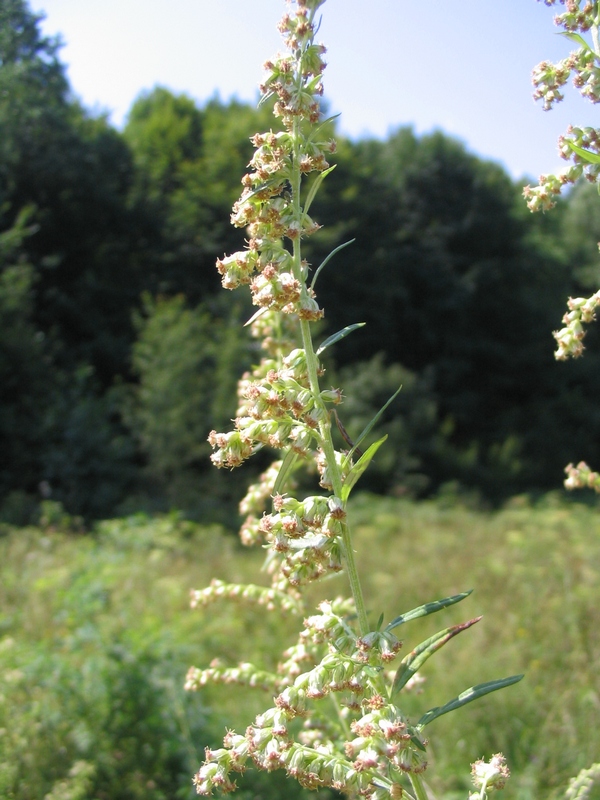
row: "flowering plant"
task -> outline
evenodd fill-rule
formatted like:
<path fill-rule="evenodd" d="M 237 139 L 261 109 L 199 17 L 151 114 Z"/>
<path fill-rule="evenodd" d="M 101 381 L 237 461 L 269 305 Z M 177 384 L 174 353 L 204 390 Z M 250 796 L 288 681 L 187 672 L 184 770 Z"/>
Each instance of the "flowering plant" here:
<path fill-rule="evenodd" d="M 534 97 L 543 101 L 544 110 L 550 110 L 555 103 L 563 100 L 562 88 L 572 75 L 573 84 L 583 96 L 595 104 L 600 102 L 600 4 L 589 0 L 559 0 L 565 7 L 565 11 L 555 16 L 555 24 L 563 29 L 562 34 L 578 46 L 568 57 L 555 64 L 545 61 L 536 66 L 533 72 L 533 82 L 536 87 Z M 583 177 L 600 188 L 600 128 L 578 127 L 570 125 L 565 135 L 559 137 L 559 150 L 561 157 L 571 163 L 557 174 L 541 175 L 537 187 L 526 186 L 523 192 L 530 211 L 548 210 L 555 205 L 555 199 L 564 187 Z M 558 361 L 581 356 L 584 350 L 585 324 L 593 321 L 600 302 L 600 290 L 588 297 L 568 298 L 568 310 L 562 320 L 564 326 L 553 334 L 558 345 L 554 355 Z M 564 469 L 567 475 L 564 484 L 567 489 L 591 488 L 600 493 L 600 478 L 584 461 L 576 465 L 570 464 Z M 557 0 L 543 0 L 547 6 L 554 6 Z"/>
<path fill-rule="evenodd" d="M 304 618 L 296 644 L 284 652 L 276 673 L 245 662 L 229 668 L 216 661 L 206 669 L 190 668 L 186 685 L 192 691 L 210 682 L 242 684 L 267 689 L 274 695 L 274 704 L 259 715 L 243 734 L 227 732 L 222 749 L 206 749 L 206 760 L 193 780 L 198 793 L 209 795 L 215 788 L 228 793 L 236 787 L 232 773 L 242 772 L 250 762 L 264 770 L 284 769 L 307 788 L 331 787 L 350 796 L 427 798 L 422 775 L 428 765 L 425 729 L 433 720 L 486 694 L 520 680 L 521 675 L 473 686 L 443 706 L 430 709 L 413 723 L 401 711 L 399 696 L 419 684 L 419 669 L 444 644 L 479 621 L 479 617 L 444 629 L 417 646 L 391 671 L 402 645 L 395 632 L 404 624 L 461 602 L 469 591 L 419 606 L 384 623 L 384 614 L 374 624 L 367 614 L 352 542 L 347 506 L 350 494 L 386 437 L 362 450 L 358 449 L 377 422 L 377 414 L 354 443 L 349 440 L 334 408 L 344 400 L 340 388 L 321 388 L 323 351 L 361 326 L 353 323 L 314 348 L 311 325 L 324 316 L 315 296 L 316 279 L 340 246 L 313 272 L 301 253 L 303 241 L 320 229 L 309 213 L 319 187 L 332 168 L 327 161 L 336 145 L 327 135 L 331 121 L 322 119 L 318 98 L 323 93 L 324 46 L 315 42 L 316 12 L 325 0 L 297 0 L 294 11 L 285 15 L 279 25 L 287 50 L 265 64 L 267 74 L 261 89 L 264 100 L 272 97 L 280 129 L 254 135 L 251 171 L 242 178 L 243 190 L 232 211 L 232 224 L 248 229 L 247 248 L 217 261 L 224 288 L 234 289 L 247 283 L 257 310 L 250 322 L 252 335 L 260 341 L 264 357 L 239 383 L 239 406 L 233 431 L 209 434 L 215 466 L 233 469 L 265 446 L 280 452 L 278 458 L 249 490 L 240 507 L 246 518 L 240 531 L 243 544 L 264 546 L 272 586 L 236 585 L 214 580 L 209 587 L 192 593 L 192 606 L 203 607 L 225 597 L 304 617 L 303 587 L 328 575 L 344 570 L 352 596 L 322 602 L 315 613 Z M 509 775 L 500 754 L 486 768 L 480 761 L 474 774 L 481 799 Z M 304 465 L 317 466 L 320 493 L 298 499 L 294 494 L 296 472 Z M 337 426 L 348 450 L 335 448 L 333 426 Z"/>

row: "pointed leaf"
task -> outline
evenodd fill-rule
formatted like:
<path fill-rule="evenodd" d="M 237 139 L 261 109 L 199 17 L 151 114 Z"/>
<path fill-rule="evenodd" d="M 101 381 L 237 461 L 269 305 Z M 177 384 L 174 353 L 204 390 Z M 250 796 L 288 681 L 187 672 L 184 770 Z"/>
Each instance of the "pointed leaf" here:
<path fill-rule="evenodd" d="M 319 347 L 316 352 L 316 355 L 320 355 L 325 349 L 344 338 L 358 328 L 365 326 L 366 323 L 355 323 L 344 328 L 328 337 Z"/>
<path fill-rule="evenodd" d="M 310 287 L 311 289 L 315 289 L 314 288 L 317 278 L 321 271 L 326 265 L 333 256 L 346 247 L 351 244 L 356 240 L 352 239 L 335 248 L 327 256 L 319 266 L 316 271 L 313 277 Z"/>
<path fill-rule="evenodd" d="M 262 95 L 259 100 L 257 106 L 258 109 L 272 97 L 275 95 L 274 91 L 270 90 L 269 91 Z"/>
<path fill-rule="evenodd" d="M 388 437 L 386 435 L 371 445 L 356 463 L 349 472 L 342 487 L 341 498 L 344 503 L 347 500 L 353 487 L 367 468 L 372 459 L 379 448 Z"/>
<path fill-rule="evenodd" d="M 412 734 L 414 735 L 411 735 L 411 741 L 417 748 L 423 752 L 427 752 L 426 746 L 416 734 Z"/>
<path fill-rule="evenodd" d="M 295 451 L 290 448 L 286 454 L 283 460 L 273 487 L 273 494 L 276 495 L 281 494 L 281 491 L 285 484 L 289 476 L 293 471 L 299 456 Z"/>
<path fill-rule="evenodd" d="M 431 614 L 461 601 L 470 595 L 473 590 L 468 591 L 436 601 L 431 602 L 415 608 L 408 612 L 397 617 L 386 626 L 385 630 L 390 631 L 402 624 L 417 618 Z"/>
<path fill-rule="evenodd" d="M 263 307 L 258 309 L 244 325 L 244 327 L 250 326 L 254 321 L 264 314 L 268 309 L 265 307 Z"/>
<path fill-rule="evenodd" d="M 417 727 L 421 728 L 440 716 L 465 705 L 485 695 L 516 683 L 524 677 L 522 674 L 503 679 L 492 681 L 474 686 L 466 690 L 457 697 L 445 704 L 444 706 L 431 709 L 419 720 Z"/>
<path fill-rule="evenodd" d="M 346 458 L 350 459 L 363 440 L 367 437 L 378 421 L 384 412 L 398 395 L 402 388 L 402 385 L 398 389 L 388 400 L 367 425 L 363 430 L 356 441 L 354 446 Z"/>
<path fill-rule="evenodd" d="M 600 154 L 587 150 L 576 145 L 568 139 L 563 139 L 568 145 L 571 150 L 585 160 L 586 162 L 594 164 L 600 164 Z"/>
<path fill-rule="evenodd" d="M 590 45 L 581 35 L 574 32 L 568 31 L 564 31 L 557 34 L 565 37 L 578 44 L 585 50 L 592 53 L 598 59 L 598 55 L 593 49 Z"/>
<path fill-rule="evenodd" d="M 326 119 L 322 122 L 313 130 L 309 136 L 307 141 L 309 142 L 313 141 L 325 126 L 336 119 L 341 116 L 341 112 L 331 116 Z"/>
<path fill-rule="evenodd" d="M 319 174 L 314 180 L 309 190 L 303 209 L 304 214 L 307 214 L 317 192 L 326 176 L 327 176 L 335 169 L 336 165 L 333 165 Z"/>
<path fill-rule="evenodd" d="M 428 659 L 438 650 L 455 636 L 478 622 L 482 617 L 480 616 L 462 624 L 453 626 L 439 632 L 434 635 L 420 644 L 407 655 L 402 661 L 396 673 L 393 684 L 392 691 L 392 696 L 399 692 Z"/>

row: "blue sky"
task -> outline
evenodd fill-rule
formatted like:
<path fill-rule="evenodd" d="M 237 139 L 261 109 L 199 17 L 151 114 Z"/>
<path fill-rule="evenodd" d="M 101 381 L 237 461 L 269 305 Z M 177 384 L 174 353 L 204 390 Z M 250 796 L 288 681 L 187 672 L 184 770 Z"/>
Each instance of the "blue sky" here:
<path fill-rule="evenodd" d="M 572 47 L 553 24 L 554 10 L 535 0 L 439 0 L 427 3 L 410 0 L 326 0 L 318 38 L 328 47 L 325 94 L 333 113 L 341 112 L 340 131 L 354 138 L 366 135 L 383 136 L 399 126 L 410 124 L 420 133 L 439 128 L 461 139 L 471 151 L 501 163 L 514 178 L 555 170 L 560 164 L 555 143 L 569 123 L 594 125 L 595 109 L 571 88 L 558 108 L 548 113 L 532 100 L 531 70 L 540 60 L 564 58 Z M 62 54 L 73 89 L 87 107 L 110 111 L 112 123 L 120 127 L 136 95 L 158 84 L 188 94 L 201 103 L 218 93 L 224 101 L 232 96 L 255 102 L 264 61 L 281 47 L 276 25 L 287 5 L 281 0 L 29 0 L 32 10 L 46 14 L 42 29 L 49 34 L 60 33 L 65 43 Z"/>

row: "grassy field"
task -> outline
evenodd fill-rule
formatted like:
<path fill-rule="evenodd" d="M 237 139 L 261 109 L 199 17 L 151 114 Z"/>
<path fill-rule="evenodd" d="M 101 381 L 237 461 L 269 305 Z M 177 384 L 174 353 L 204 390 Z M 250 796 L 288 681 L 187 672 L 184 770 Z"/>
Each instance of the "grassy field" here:
<path fill-rule="evenodd" d="M 188 696 L 181 690 L 188 665 L 205 666 L 216 656 L 233 663 L 244 660 L 274 665 L 281 650 L 296 638 L 287 620 L 222 604 L 202 612 L 189 610 L 189 589 L 205 586 L 211 577 L 257 582 L 262 554 L 242 549 L 231 534 L 178 519 L 176 515 L 152 520 L 142 516 L 102 523 L 91 535 L 69 530 L 69 520 L 54 520 L 39 528 L 3 529 L 0 538 L 0 797 L 21 800 L 97 800 L 192 798 L 190 777 L 201 760 L 205 744 L 217 744 L 226 725 L 243 728 L 270 697 L 214 688 Z M 594 508 L 547 498 L 533 507 L 520 497 L 493 514 L 444 501 L 416 503 L 358 495 L 352 507 L 361 572 L 374 621 L 382 611 L 387 619 L 427 601 L 472 588 L 474 594 L 459 605 L 405 626 L 405 651 L 440 628 L 483 614 L 485 618 L 426 664 L 423 694 L 408 697 L 407 712 L 418 715 L 474 684 L 524 671 L 524 681 L 436 721 L 428 728 L 432 755 L 428 779 L 437 798 L 467 798 L 469 762 L 502 750 L 514 774 L 504 793 L 506 800 L 561 797 L 571 776 L 600 758 L 600 513 Z M 241 795 L 247 799 L 300 796 L 277 776 L 245 778 Z M 346 592 L 343 575 L 312 590 L 316 599 Z"/>

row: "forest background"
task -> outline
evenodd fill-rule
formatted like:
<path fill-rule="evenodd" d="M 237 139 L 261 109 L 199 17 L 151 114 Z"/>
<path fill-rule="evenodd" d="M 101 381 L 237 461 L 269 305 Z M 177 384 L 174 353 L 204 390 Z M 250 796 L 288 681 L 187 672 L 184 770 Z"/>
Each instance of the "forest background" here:
<path fill-rule="evenodd" d="M 215 100 L 203 105 L 159 87 L 136 100 L 122 132 L 74 99 L 56 41 L 46 37 L 24 0 L 0 2 L 0 796 L 17 800 L 160 800 L 192 797 L 191 776 L 201 762 L 203 745 L 219 743 L 225 725 L 247 716 L 253 701 L 224 688 L 185 697 L 182 688 L 186 669 L 214 657 L 273 660 L 289 632 L 285 623 L 215 612 L 200 618 L 188 610 L 189 589 L 217 575 L 236 582 L 253 573 L 260 554 L 241 553 L 233 536 L 236 504 L 254 466 L 226 476 L 209 467 L 207 432 L 226 427 L 235 410 L 236 378 L 257 358 L 241 324 L 254 312 L 250 304 L 221 290 L 214 259 L 240 248 L 242 236 L 228 222 L 251 151 L 249 135 L 273 125 L 269 109 Z M 363 479 L 353 510 L 373 608 L 413 607 L 428 598 L 476 587 L 475 611 L 487 615 L 469 645 L 427 674 L 432 702 L 443 702 L 477 680 L 523 671 L 527 680 L 441 727 L 433 752 L 440 777 L 434 791 L 446 800 L 468 795 L 468 761 L 503 749 L 514 771 L 506 798 L 561 797 L 571 775 L 600 759 L 597 573 L 600 537 L 596 507 L 585 494 L 567 502 L 558 488 L 569 460 L 600 464 L 600 339 L 591 325 L 584 358 L 557 364 L 551 331 L 559 326 L 567 297 L 597 289 L 600 204 L 594 186 L 577 185 L 549 216 L 527 212 L 521 184 L 441 131 L 421 136 L 403 127 L 384 139 L 338 140 L 337 166 L 319 193 L 313 214 L 325 227 L 310 243 L 309 260 L 317 265 L 331 249 L 354 237 L 319 278 L 319 298 L 326 311 L 322 337 L 360 320 L 367 325 L 339 344 L 326 366 L 331 385 L 345 389 L 339 418 L 353 437 L 402 383 L 402 390 L 377 430 L 390 438 Z M 248 774 L 240 798 L 296 796 L 287 784 Z"/>
<path fill-rule="evenodd" d="M 227 222 L 251 148 L 250 133 L 271 125 L 269 110 L 214 100 L 199 108 L 190 98 L 158 87 L 139 96 L 121 133 L 80 105 L 72 96 L 56 42 L 42 35 L 36 18 L 20 0 L 2 3 L 0 50 L 0 342 L 0 519 L 20 524 L 36 518 L 40 501 L 49 498 L 87 520 L 143 509 L 153 511 L 177 507 L 193 517 L 221 519 L 224 504 L 240 487 L 208 468 L 206 431 L 224 426 L 234 413 L 233 388 L 240 371 L 253 361 L 251 347 L 238 323 L 251 316 L 252 308 L 220 292 L 214 259 L 239 247 L 241 236 Z M 349 237 L 357 240 L 319 282 L 326 313 L 323 336 L 358 320 L 367 324 L 350 342 L 339 345 L 328 367 L 332 385 L 341 378 L 349 399 L 340 416 L 351 436 L 400 383 L 404 388 L 383 423 L 391 445 L 367 481 L 377 492 L 421 496 L 434 493 L 450 481 L 492 503 L 521 492 L 538 493 L 558 486 L 564 465 L 573 459 L 599 463 L 598 335 L 589 333 L 586 358 L 567 364 L 554 363 L 550 331 L 559 324 L 566 296 L 586 293 L 596 282 L 600 211 L 592 186 L 577 186 L 550 219 L 528 213 L 521 198 L 522 187 L 495 164 L 478 158 L 441 131 L 417 137 L 411 128 L 401 128 L 385 139 L 340 140 L 335 168 L 314 212 L 325 228 L 309 250 L 312 264 Z"/>

